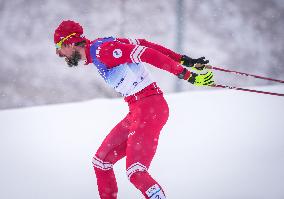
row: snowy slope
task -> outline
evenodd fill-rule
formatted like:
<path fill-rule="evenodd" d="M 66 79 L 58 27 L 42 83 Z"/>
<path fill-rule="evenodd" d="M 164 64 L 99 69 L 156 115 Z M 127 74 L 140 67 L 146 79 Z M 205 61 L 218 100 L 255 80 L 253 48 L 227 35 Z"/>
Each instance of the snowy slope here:
<path fill-rule="evenodd" d="M 189 92 L 170 95 L 165 95 L 170 107 L 170 118 L 162 132 L 157 153 L 153 161 L 150 171 L 155 178 L 163 185 L 169 199 L 284 199 L 284 98 L 235 91 L 211 90 L 200 92 Z M 99 198 L 96 186 L 96 180 L 91 163 L 92 157 L 104 137 L 111 129 L 127 112 L 127 106 L 122 99 L 98 99 L 87 102 L 0 111 L 0 159 L 1 163 L 0 176 L 0 198 L 7 199 L 83 199 L 92 199 Z M 125 172 L 125 160 L 123 159 L 115 166 L 119 187 L 119 199 L 131 199 L 142 198 L 141 194 L 128 182 Z M 284 93 L 284 86 L 260 88 L 280 92 Z"/>

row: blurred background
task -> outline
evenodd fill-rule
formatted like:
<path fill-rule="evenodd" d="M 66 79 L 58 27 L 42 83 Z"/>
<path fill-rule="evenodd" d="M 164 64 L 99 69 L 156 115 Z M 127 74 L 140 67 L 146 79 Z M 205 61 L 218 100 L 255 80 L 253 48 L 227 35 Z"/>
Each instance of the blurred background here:
<path fill-rule="evenodd" d="M 80 0 L 8 0 L 0 0 L 0 35 L 1 39 L 0 50 L 1 54 L 0 65 L 0 109 L 7 109 L 84 100 L 96 98 L 110 98 L 119 97 L 113 90 L 106 85 L 92 64 L 76 68 L 68 68 L 64 61 L 56 56 L 53 40 L 53 32 L 62 20 L 71 19 L 79 22 L 85 28 L 85 36 L 92 40 L 98 37 L 108 36 L 134 38 L 142 38 L 161 44 L 178 52 L 193 57 L 206 56 L 212 65 L 240 71 L 282 79 L 284 75 L 283 57 L 284 51 L 284 0 L 252 0 L 248 1 L 232 0 L 165 0 L 161 1 L 141 0 Z M 166 93 L 197 89 L 183 81 L 179 81 L 172 75 L 152 67 L 150 70 L 160 86 Z M 257 86 L 270 84 L 269 82 L 217 73 L 216 78 L 218 82 L 239 86 Z"/>

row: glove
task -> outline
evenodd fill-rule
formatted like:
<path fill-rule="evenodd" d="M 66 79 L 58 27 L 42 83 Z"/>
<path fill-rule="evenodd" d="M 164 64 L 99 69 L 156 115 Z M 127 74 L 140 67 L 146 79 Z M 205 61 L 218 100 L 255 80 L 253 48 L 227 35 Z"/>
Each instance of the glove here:
<path fill-rule="evenodd" d="M 209 60 L 205 60 L 205 57 L 201 57 L 196 59 L 193 59 L 185 55 L 182 55 L 181 60 L 180 58 L 180 63 L 185 66 L 188 67 L 193 67 L 195 63 L 196 64 L 208 64 L 209 62 Z"/>
<path fill-rule="evenodd" d="M 186 80 L 189 82 L 193 84 L 193 85 L 200 86 L 209 86 L 214 84 L 214 81 L 213 76 L 214 76 L 212 71 L 206 68 L 199 68 L 194 67 L 190 68 L 192 69 L 190 77 Z"/>

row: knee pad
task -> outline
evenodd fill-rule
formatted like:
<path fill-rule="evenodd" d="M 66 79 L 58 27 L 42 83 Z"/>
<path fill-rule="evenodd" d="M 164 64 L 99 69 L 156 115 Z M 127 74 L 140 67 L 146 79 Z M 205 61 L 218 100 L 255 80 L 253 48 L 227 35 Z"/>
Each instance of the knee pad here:
<path fill-rule="evenodd" d="M 94 168 L 97 168 L 103 170 L 108 170 L 113 169 L 113 164 L 109 162 L 106 162 L 100 159 L 96 156 L 94 156 L 93 159 L 92 163 Z"/>
<path fill-rule="evenodd" d="M 142 164 L 138 162 L 137 162 L 133 164 L 127 168 L 126 173 L 129 180 L 130 180 L 131 176 L 135 173 L 137 172 L 141 172 L 146 171 L 147 173 L 147 167 Z"/>

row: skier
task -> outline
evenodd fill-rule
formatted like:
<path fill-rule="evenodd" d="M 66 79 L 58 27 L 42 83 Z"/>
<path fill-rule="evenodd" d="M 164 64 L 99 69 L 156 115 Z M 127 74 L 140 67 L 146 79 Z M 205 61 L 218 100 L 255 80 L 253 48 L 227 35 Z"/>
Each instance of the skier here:
<path fill-rule="evenodd" d="M 64 58 L 70 67 L 77 66 L 80 60 L 84 60 L 86 64 L 93 63 L 101 75 L 107 83 L 123 96 L 129 107 L 129 112 L 124 119 L 117 124 L 106 137 L 95 154 L 92 161 L 96 176 L 99 193 L 101 199 L 116 199 L 118 190 L 116 179 L 113 169 L 113 165 L 119 160 L 126 156 L 126 173 L 130 182 L 148 199 L 152 198 L 166 199 L 164 191 L 159 183 L 149 175 L 148 170 L 157 148 L 160 133 L 168 118 L 169 114 L 168 105 L 164 98 L 161 90 L 153 80 L 146 68 L 149 64 L 169 72 L 175 75 L 179 78 L 187 81 L 195 85 L 202 86 L 214 84 L 213 73 L 203 67 L 209 62 L 203 57 L 197 59 L 193 59 L 185 55 L 181 55 L 160 45 L 141 39 L 130 39 L 109 37 L 101 38 L 91 41 L 83 36 L 83 28 L 79 23 L 69 20 L 62 22 L 55 31 L 54 36 L 54 41 L 56 45 L 56 54 Z M 197 72 L 192 72 L 181 65 L 190 67 Z M 195 64 L 199 65 L 198 69 Z"/>

